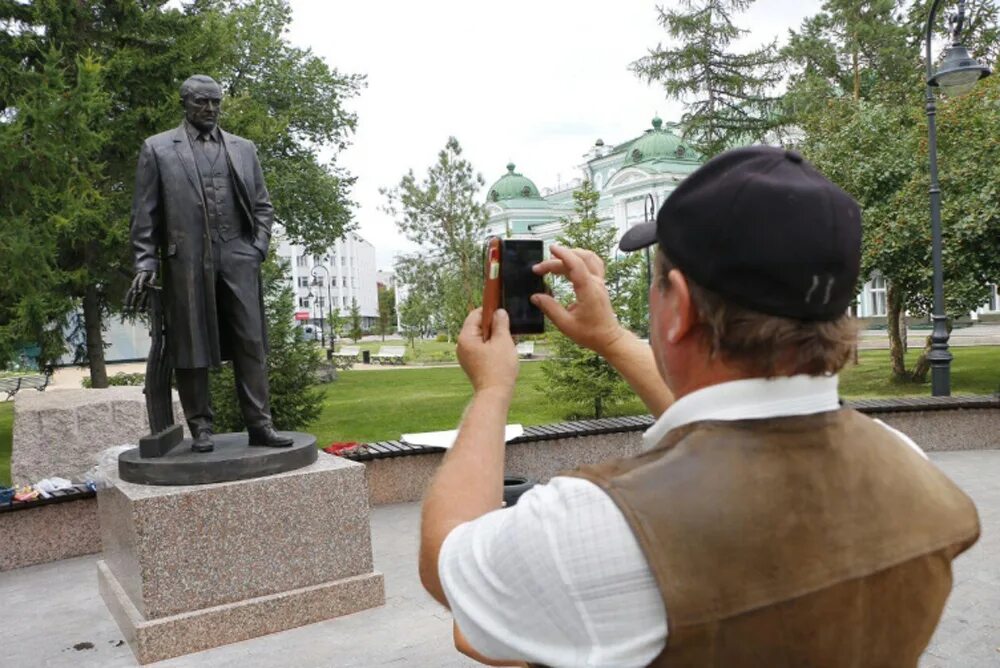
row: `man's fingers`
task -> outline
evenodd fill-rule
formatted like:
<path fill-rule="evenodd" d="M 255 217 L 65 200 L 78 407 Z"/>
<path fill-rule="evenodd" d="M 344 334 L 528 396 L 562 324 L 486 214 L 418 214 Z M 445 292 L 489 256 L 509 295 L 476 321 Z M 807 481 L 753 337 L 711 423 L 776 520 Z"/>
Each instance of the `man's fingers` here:
<path fill-rule="evenodd" d="M 491 341 L 495 340 L 499 337 L 506 339 L 511 339 L 510 328 L 510 323 L 508 314 L 505 309 L 497 309 L 494 314 L 491 331 Z"/>
<path fill-rule="evenodd" d="M 482 308 L 480 307 L 470 312 L 463 324 L 459 337 L 468 336 L 473 336 L 482 337 Z"/>
<path fill-rule="evenodd" d="M 542 311 L 545 316 L 549 318 L 558 329 L 563 330 L 565 325 L 571 320 L 571 316 L 565 307 L 557 300 L 548 294 L 537 293 L 531 296 L 532 303 Z"/>
<path fill-rule="evenodd" d="M 603 281 L 605 276 L 605 267 L 603 262 L 597 254 L 592 251 L 583 249 L 575 249 L 573 252 L 577 254 L 583 261 L 590 273 L 598 277 Z"/>
<path fill-rule="evenodd" d="M 565 266 L 561 260 L 555 258 L 551 258 L 533 266 L 534 273 L 540 275 L 551 274 L 564 275 L 566 271 Z"/>
<path fill-rule="evenodd" d="M 565 270 L 563 274 L 568 278 L 575 288 L 584 286 L 589 278 L 590 273 L 586 264 L 578 254 L 572 250 L 553 244 L 550 248 L 551 253 L 561 260 L 565 266 Z"/>

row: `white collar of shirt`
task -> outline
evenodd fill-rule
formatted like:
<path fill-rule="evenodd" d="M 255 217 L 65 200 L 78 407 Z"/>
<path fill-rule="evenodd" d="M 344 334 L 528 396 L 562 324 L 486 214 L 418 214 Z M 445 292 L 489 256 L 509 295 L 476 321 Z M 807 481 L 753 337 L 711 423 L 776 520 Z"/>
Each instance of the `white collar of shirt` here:
<path fill-rule="evenodd" d="M 804 415 L 837 410 L 840 406 L 838 392 L 838 375 L 820 376 L 797 375 L 790 377 L 744 379 L 713 385 L 696 391 L 679 399 L 669 407 L 643 436 L 643 450 L 657 446 L 671 430 L 695 422 L 709 420 L 729 420 L 762 419 L 785 416 Z"/>

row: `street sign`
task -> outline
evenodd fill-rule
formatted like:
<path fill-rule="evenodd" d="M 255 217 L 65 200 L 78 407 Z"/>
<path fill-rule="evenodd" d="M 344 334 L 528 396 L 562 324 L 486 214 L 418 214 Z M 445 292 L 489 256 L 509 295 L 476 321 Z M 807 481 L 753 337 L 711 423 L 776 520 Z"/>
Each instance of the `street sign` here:
<path fill-rule="evenodd" d="M 299 311 L 295 313 L 295 319 L 299 321 L 306 321 L 310 319 L 310 315 L 308 311 Z"/>

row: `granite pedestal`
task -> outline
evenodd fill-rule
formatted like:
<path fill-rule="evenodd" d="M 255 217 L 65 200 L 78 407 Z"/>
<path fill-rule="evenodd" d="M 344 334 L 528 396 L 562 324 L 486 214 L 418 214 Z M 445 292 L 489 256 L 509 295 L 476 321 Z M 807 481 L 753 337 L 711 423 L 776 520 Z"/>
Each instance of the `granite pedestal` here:
<path fill-rule="evenodd" d="M 280 631 L 384 604 L 383 576 L 373 571 L 368 498 L 363 465 L 321 453 L 314 465 L 263 478 L 193 486 L 150 486 L 123 482 L 111 466 L 105 471 L 114 486 L 98 491 L 98 507 L 104 552 L 97 569 L 101 594 L 139 662 L 143 664 Z"/>

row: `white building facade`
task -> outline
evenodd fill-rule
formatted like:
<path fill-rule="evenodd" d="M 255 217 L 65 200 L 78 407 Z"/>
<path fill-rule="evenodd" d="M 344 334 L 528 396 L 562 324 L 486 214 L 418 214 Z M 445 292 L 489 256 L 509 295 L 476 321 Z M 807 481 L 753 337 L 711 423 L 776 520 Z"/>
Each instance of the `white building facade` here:
<path fill-rule="evenodd" d="M 507 172 L 490 187 L 487 196 L 490 234 L 519 238 L 541 238 L 548 245 L 561 233 L 561 219 L 573 217 L 572 192 L 587 179 L 599 193 L 598 217 L 615 227 L 619 238 L 634 225 L 655 218 L 661 204 L 685 177 L 700 166 L 702 158 L 683 142 L 674 124 L 665 124 L 658 118 L 653 118 L 652 127 L 639 136 L 615 146 L 607 146 L 599 139 L 576 168 L 579 176 L 564 187 L 540 191 L 531 180 L 516 171 L 513 163 L 507 165 Z M 887 311 L 885 278 L 876 272 L 863 286 L 857 297 L 856 316 L 867 319 L 885 318 Z M 992 295 L 988 303 L 970 315 L 974 319 L 1000 317 L 1000 298 L 996 286 L 992 286 Z"/>
<path fill-rule="evenodd" d="M 364 331 L 373 329 L 378 319 L 377 275 L 375 247 L 355 232 L 348 232 L 322 254 L 310 254 L 300 245 L 281 240 L 277 252 L 289 265 L 292 285 L 295 293 L 296 319 L 303 323 L 319 327 L 322 321 L 328 332 L 328 321 L 330 312 L 338 312 L 342 318 L 348 318 L 354 301 L 358 304 Z"/>

